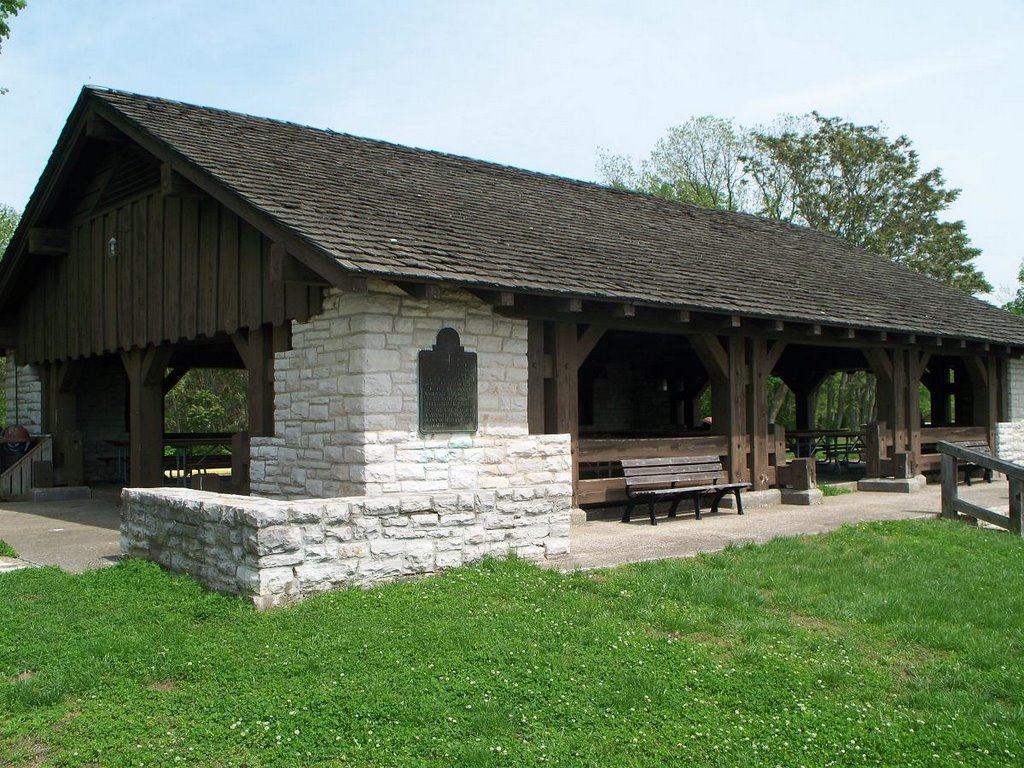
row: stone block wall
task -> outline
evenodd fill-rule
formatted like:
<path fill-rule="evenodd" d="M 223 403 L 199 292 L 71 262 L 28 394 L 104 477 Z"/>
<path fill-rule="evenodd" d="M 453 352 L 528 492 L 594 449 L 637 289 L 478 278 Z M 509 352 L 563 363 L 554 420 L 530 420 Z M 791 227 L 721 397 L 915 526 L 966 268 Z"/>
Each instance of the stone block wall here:
<path fill-rule="evenodd" d="M 567 553 L 572 479 L 567 471 L 560 473 L 555 483 L 507 488 L 287 501 L 223 495 L 183 489 L 125 489 L 122 496 L 121 543 L 125 554 L 153 560 L 176 572 L 192 575 L 212 589 L 250 597 L 260 609 L 285 604 L 319 591 L 368 584 L 431 573 L 472 562 L 484 556 L 511 553 L 534 560 Z"/>
<path fill-rule="evenodd" d="M 32 434 L 42 434 L 42 383 L 38 368 L 32 365 L 18 366 L 13 356 L 7 356 L 5 383 L 6 403 L 6 425 L 24 425 Z"/>
<path fill-rule="evenodd" d="M 252 439 L 251 473 L 253 493 L 280 498 L 326 497 L 365 494 L 507 487 L 523 466 L 527 474 L 544 471 L 550 455 L 527 455 L 528 424 L 527 419 L 527 322 L 497 315 L 492 308 L 464 291 L 444 289 L 440 299 L 416 299 L 384 281 L 372 280 L 367 293 L 328 292 L 320 315 L 292 326 L 292 351 L 275 355 L 275 437 Z M 445 327 L 455 328 L 466 351 L 477 352 L 479 427 L 474 435 L 421 435 L 418 431 L 418 353 L 435 345 L 438 332 Z"/>
<path fill-rule="evenodd" d="M 1024 419 L 1011 422 L 996 423 L 995 442 L 996 457 L 1017 463 L 1024 464 Z"/>
<path fill-rule="evenodd" d="M 1024 359 L 1014 358 L 1008 360 L 1008 419 L 1012 422 L 1024 421 Z"/>

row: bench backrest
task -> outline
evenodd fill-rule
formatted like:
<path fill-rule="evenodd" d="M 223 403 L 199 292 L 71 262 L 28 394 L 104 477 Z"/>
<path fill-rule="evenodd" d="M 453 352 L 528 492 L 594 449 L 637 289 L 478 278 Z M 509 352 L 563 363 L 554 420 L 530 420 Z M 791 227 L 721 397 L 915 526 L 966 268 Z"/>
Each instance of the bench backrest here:
<path fill-rule="evenodd" d="M 693 486 L 713 485 L 728 479 L 719 456 L 689 456 L 647 459 L 623 459 L 621 462 L 627 490 L 653 490 L 667 488 L 682 488 Z"/>

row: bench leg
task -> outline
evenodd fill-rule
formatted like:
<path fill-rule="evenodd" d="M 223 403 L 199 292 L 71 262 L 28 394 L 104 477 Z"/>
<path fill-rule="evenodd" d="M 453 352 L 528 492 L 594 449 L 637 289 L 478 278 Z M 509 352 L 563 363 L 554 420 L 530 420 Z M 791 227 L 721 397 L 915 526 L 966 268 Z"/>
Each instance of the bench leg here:
<path fill-rule="evenodd" d="M 712 513 L 717 513 L 719 508 L 720 503 L 725 494 L 729 491 L 726 490 L 715 491 L 715 497 L 713 501 L 712 510 L 711 508 Z"/>
<path fill-rule="evenodd" d="M 992 483 L 993 471 L 990 469 L 986 468 L 984 474 L 985 479 L 986 483 Z"/>
<path fill-rule="evenodd" d="M 630 522 L 631 513 L 635 505 L 635 503 L 631 498 L 628 502 L 621 519 L 621 522 L 626 523 Z"/>
<path fill-rule="evenodd" d="M 654 500 L 650 500 L 648 503 L 650 515 L 650 523 L 652 526 L 656 525 L 655 510 L 655 504 Z"/>
<path fill-rule="evenodd" d="M 702 514 L 700 506 L 700 494 L 698 493 L 693 495 L 694 504 L 695 520 L 702 520 Z"/>
<path fill-rule="evenodd" d="M 964 480 L 966 486 L 971 486 L 971 476 L 973 467 L 969 465 L 964 467 Z"/>
<path fill-rule="evenodd" d="M 668 515 L 671 518 L 675 518 L 677 515 L 677 510 L 681 500 L 681 497 L 676 497 L 673 502 Z"/>
<path fill-rule="evenodd" d="M 736 502 L 737 514 L 742 516 L 744 513 L 741 498 L 740 490 L 741 489 L 737 488 L 733 490 Z"/>

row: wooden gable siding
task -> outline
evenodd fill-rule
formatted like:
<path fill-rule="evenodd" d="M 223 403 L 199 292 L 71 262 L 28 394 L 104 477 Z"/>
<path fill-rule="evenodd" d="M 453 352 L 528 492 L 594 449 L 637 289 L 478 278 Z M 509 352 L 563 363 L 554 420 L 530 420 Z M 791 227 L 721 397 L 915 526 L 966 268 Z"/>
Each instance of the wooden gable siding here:
<path fill-rule="evenodd" d="M 123 201 L 105 211 L 72 220 L 66 257 L 34 257 L 38 272 L 19 309 L 18 357 L 29 363 L 80 358 L 166 342 L 178 342 L 293 319 L 301 321 L 320 311 L 322 293 L 318 287 L 270 280 L 270 240 L 213 199 L 167 197 L 154 190 Z M 110 257 L 109 240 L 117 239 L 117 256 Z"/>

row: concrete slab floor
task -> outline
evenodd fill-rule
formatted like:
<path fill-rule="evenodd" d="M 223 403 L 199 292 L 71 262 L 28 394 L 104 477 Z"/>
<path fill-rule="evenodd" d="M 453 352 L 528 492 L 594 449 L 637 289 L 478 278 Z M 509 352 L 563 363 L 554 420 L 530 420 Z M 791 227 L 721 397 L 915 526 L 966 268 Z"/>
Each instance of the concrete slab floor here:
<path fill-rule="evenodd" d="M 810 506 L 779 505 L 746 509 L 746 514 L 740 517 L 730 510 L 711 515 L 706 513 L 699 522 L 690 514 L 667 520 L 664 506 L 657 510 L 658 524 L 652 527 L 647 516 L 637 514 L 629 524 L 620 523 L 617 517 L 590 521 L 570 529 L 570 554 L 549 559 L 542 565 L 563 570 L 590 569 L 658 559 L 688 557 L 699 553 L 720 550 L 731 544 L 760 543 L 779 537 L 819 533 L 834 530 L 844 525 L 870 521 L 909 519 L 936 516 L 940 510 L 940 486 L 931 484 L 915 494 L 896 493 L 858 492 L 823 498 L 823 504 Z M 1008 483 L 994 483 L 959 487 L 961 497 L 1005 514 L 1008 507 Z"/>
<path fill-rule="evenodd" d="M 57 566 L 74 573 L 112 565 L 121 558 L 119 527 L 120 523 L 119 498 L 101 494 L 98 498 L 66 501 L 26 502 L 8 502 L 0 504 L 0 538 L 10 544 L 19 557 L 17 562 L 3 557 L 0 572 L 26 566 Z"/>

